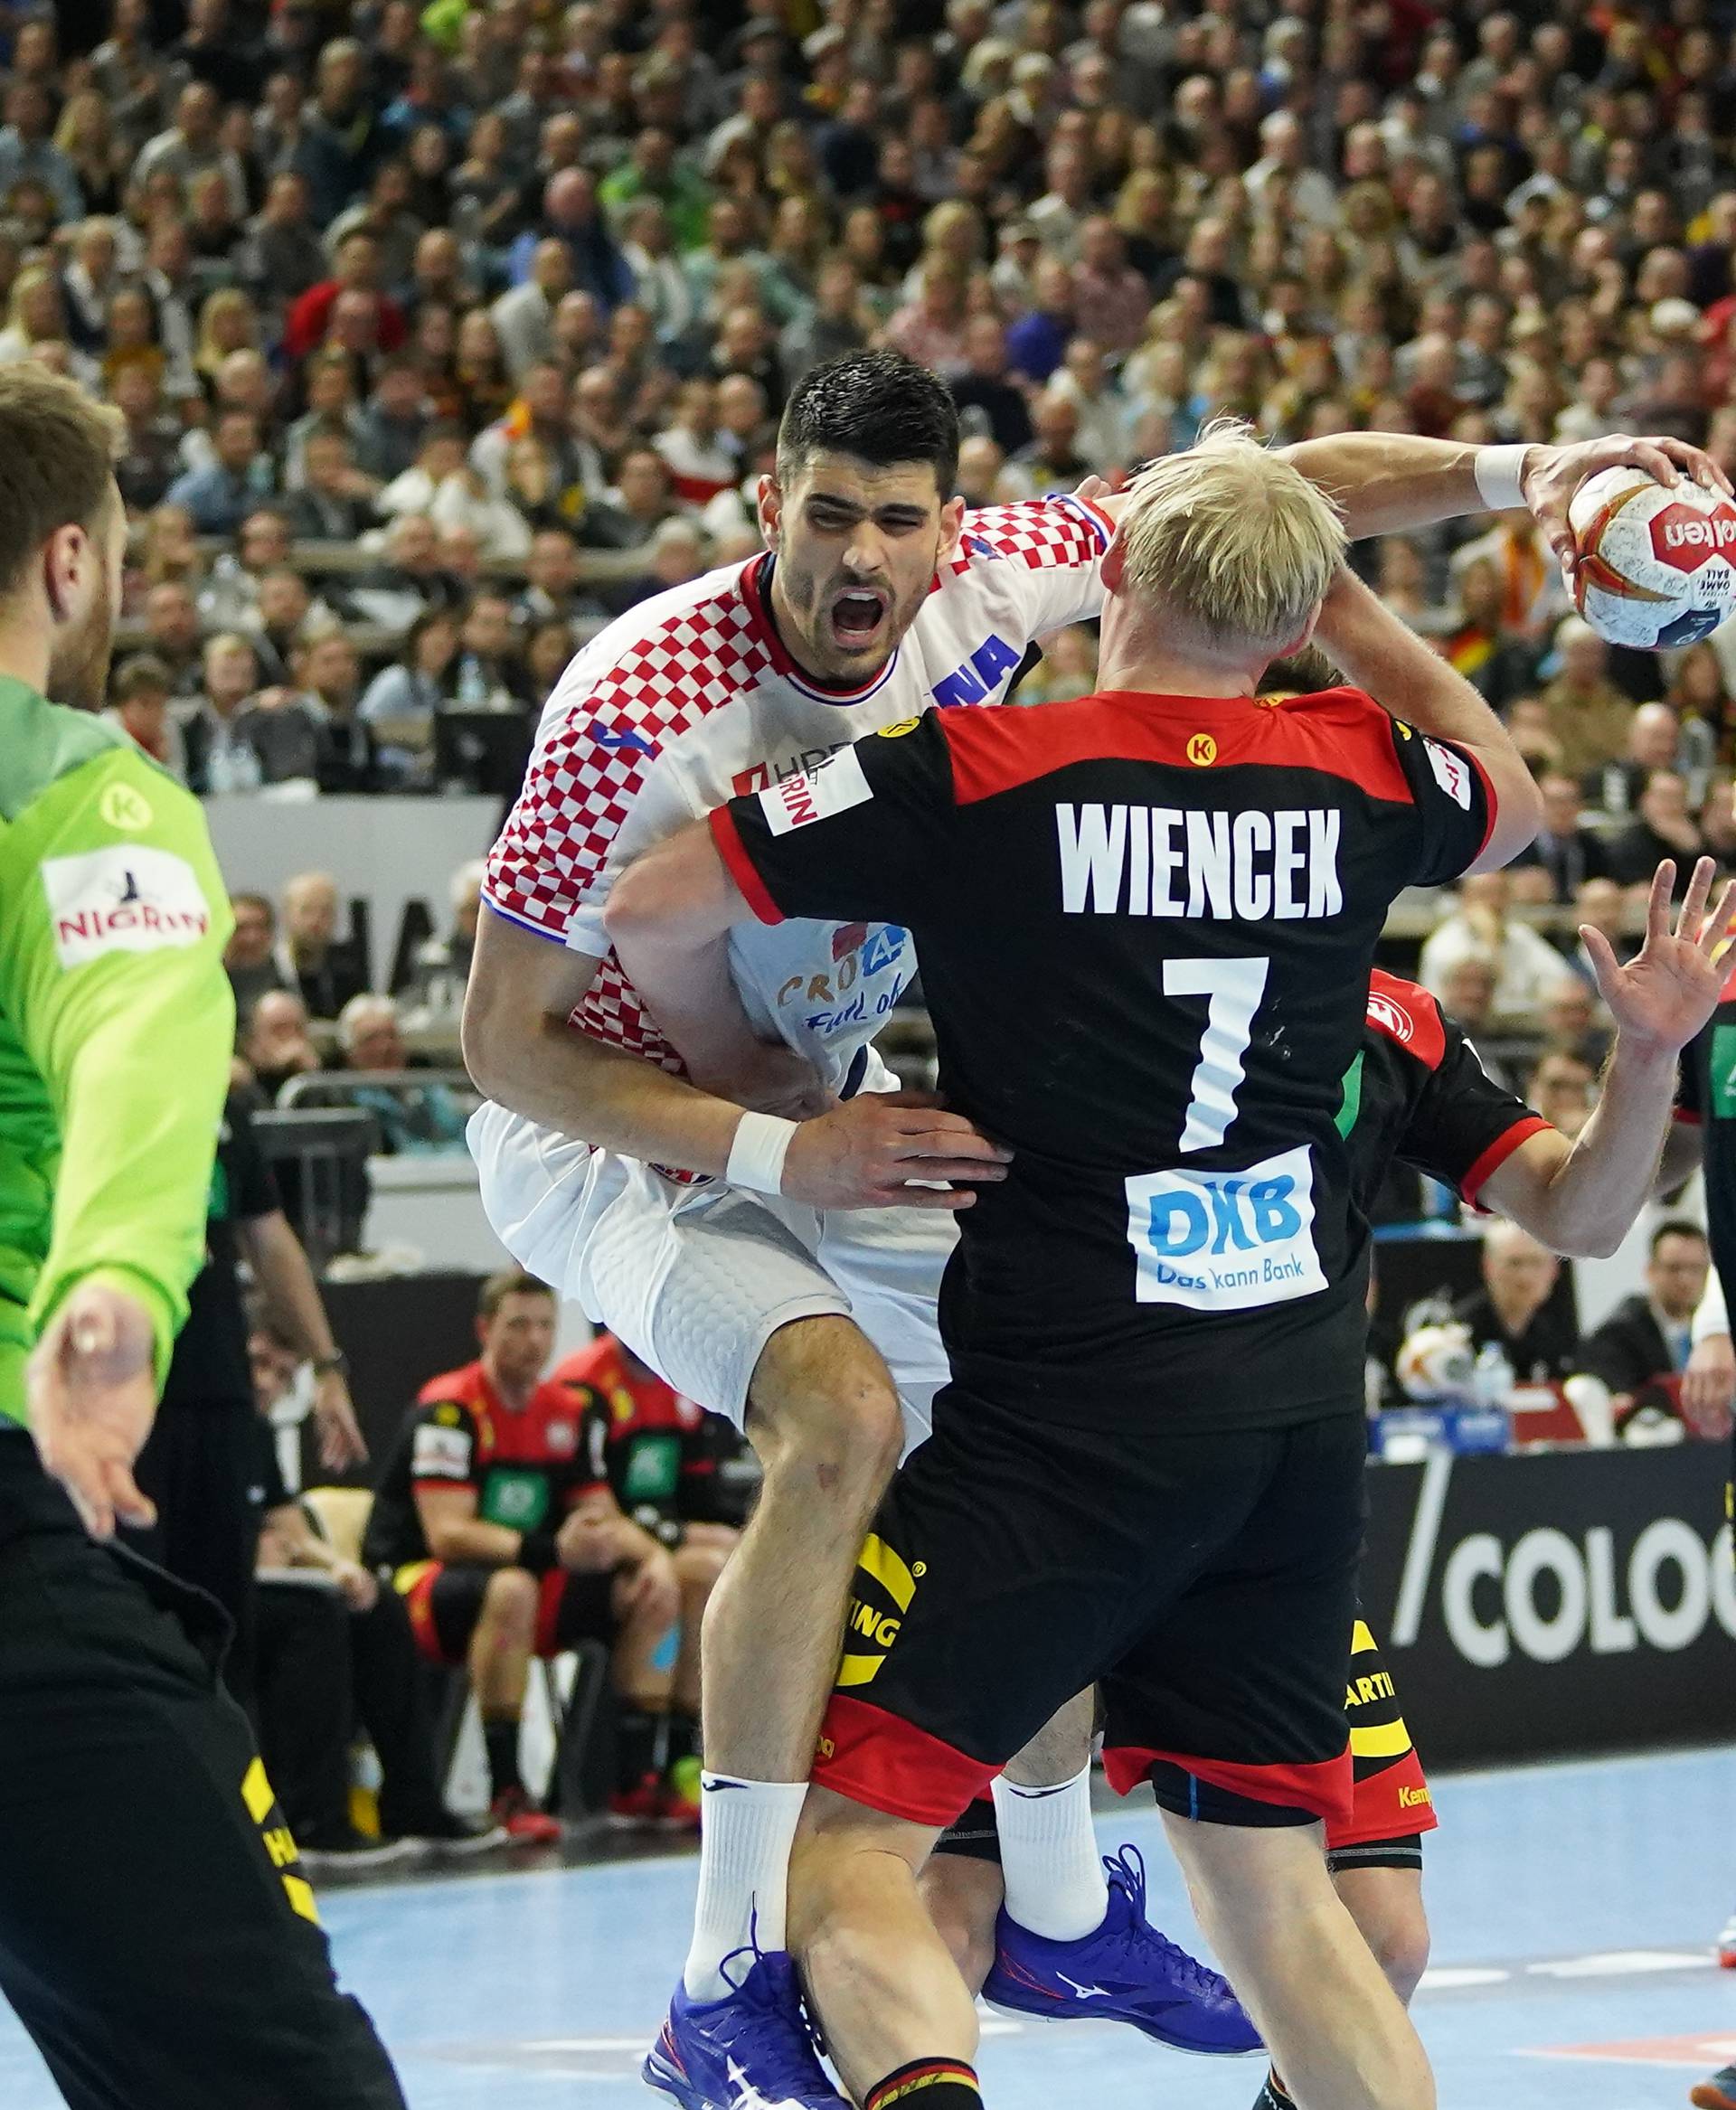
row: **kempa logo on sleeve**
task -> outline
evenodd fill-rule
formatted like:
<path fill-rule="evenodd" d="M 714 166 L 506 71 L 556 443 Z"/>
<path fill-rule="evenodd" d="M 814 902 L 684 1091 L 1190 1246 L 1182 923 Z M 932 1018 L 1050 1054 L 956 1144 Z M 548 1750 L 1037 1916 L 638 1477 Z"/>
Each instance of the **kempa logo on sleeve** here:
<path fill-rule="evenodd" d="M 180 855 L 155 846 L 112 844 L 90 852 L 44 861 L 41 871 L 57 955 L 63 967 L 73 968 L 108 953 L 190 947 L 203 938 L 210 928 L 210 908 L 193 866 Z"/>
<path fill-rule="evenodd" d="M 771 833 L 779 836 L 869 800 L 873 796 L 854 748 L 844 748 L 815 768 L 777 783 L 760 794 L 760 805 Z"/>

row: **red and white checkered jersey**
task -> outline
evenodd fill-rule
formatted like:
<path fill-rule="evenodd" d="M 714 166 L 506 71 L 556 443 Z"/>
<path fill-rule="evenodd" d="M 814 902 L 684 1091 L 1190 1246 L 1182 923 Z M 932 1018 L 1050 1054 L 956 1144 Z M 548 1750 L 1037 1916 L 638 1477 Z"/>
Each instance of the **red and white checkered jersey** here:
<path fill-rule="evenodd" d="M 641 851 L 736 795 L 798 774 L 859 737 L 930 708 L 999 702 L 1034 638 L 1097 614 L 1101 607 L 1100 560 L 1113 525 L 1098 507 L 1068 495 L 967 513 L 960 543 L 891 660 L 857 691 L 835 692 L 807 681 L 785 651 L 767 609 L 773 559 L 765 554 L 661 594 L 611 624 L 574 658 L 546 705 L 521 795 L 490 856 L 484 895 L 495 911 L 602 963 L 572 1022 L 591 1035 L 674 1069 L 679 1066 L 609 951 L 601 917 L 615 875 Z M 803 1050 L 835 1083 L 915 974 L 908 935 L 886 927 L 795 924 L 742 930 L 734 942 L 736 977 L 755 1022 Z"/>

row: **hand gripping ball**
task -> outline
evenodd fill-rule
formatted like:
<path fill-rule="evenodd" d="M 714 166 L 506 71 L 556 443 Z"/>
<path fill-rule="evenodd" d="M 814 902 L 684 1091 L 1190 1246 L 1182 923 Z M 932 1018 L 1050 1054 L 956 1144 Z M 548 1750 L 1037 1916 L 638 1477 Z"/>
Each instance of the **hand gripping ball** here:
<path fill-rule="evenodd" d="M 1579 555 L 1572 589 L 1579 611 L 1598 634 L 1610 643 L 1643 648 L 1666 649 L 1693 643 L 1719 626 L 1736 608 L 1736 506 L 1720 491 L 1709 491 L 1685 480 L 1666 487 L 1633 467 L 1617 466 L 1590 478 L 1573 496 L 1569 516 Z"/>

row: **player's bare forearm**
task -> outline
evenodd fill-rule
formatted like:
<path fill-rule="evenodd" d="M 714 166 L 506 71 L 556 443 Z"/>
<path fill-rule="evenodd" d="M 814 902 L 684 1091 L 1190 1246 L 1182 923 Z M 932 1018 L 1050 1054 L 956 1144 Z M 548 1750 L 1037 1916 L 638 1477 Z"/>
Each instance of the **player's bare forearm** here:
<path fill-rule="evenodd" d="M 462 1022 L 465 1060 L 476 1085 L 497 1103 L 561 1134 L 653 1163 L 673 1163 L 698 1173 L 722 1173 L 741 1110 L 648 1062 L 576 1031 L 569 1022 L 599 966 L 484 910 Z"/>
<path fill-rule="evenodd" d="M 1486 510 L 1474 474 L 1474 446 L 1399 434 L 1368 432 L 1346 434 L 1298 443 L 1275 451 L 1335 499 L 1352 541 L 1407 531 Z M 1088 485 L 1094 505 L 1118 522 L 1124 504 L 1122 494 Z"/>
<path fill-rule="evenodd" d="M 1315 640 L 1347 677 L 1394 716 L 1437 738 L 1448 739 L 1476 755 L 1489 778 L 1496 808 L 1488 842 L 1474 870 L 1497 869 L 1532 841 L 1542 821 L 1541 799 L 1532 775 L 1500 721 L 1475 688 L 1411 632 L 1346 568 L 1341 570 L 1321 612 Z"/>
<path fill-rule="evenodd" d="M 1300 443 L 1279 451 L 1294 466 L 1337 503 L 1352 541 L 1393 532 L 1401 532 L 1485 510 L 1474 473 L 1475 446 L 1399 434 L 1367 432 L 1344 434 Z"/>
<path fill-rule="evenodd" d="M 1607 1069 L 1599 1105 L 1572 1144 L 1553 1129 L 1528 1138 L 1486 1182 L 1480 1199 L 1557 1252 L 1577 1258 L 1606 1258 L 1621 1245 L 1652 1192 L 1674 1102 L 1677 1055 L 1673 1048 L 1618 1038 Z"/>
<path fill-rule="evenodd" d="M 1702 1166 L 1703 1147 L 1702 1133 L 1697 1124 L 1684 1121 L 1673 1121 L 1666 1134 L 1654 1184 L 1654 1198 L 1664 1199 L 1678 1192 Z"/>
<path fill-rule="evenodd" d="M 245 1222 L 241 1228 L 241 1240 L 270 1317 L 285 1333 L 291 1345 L 310 1360 L 326 1361 L 335 1356 L 336 1346 L 314 1275 L 303 1248 L 281 1210 Z"/>

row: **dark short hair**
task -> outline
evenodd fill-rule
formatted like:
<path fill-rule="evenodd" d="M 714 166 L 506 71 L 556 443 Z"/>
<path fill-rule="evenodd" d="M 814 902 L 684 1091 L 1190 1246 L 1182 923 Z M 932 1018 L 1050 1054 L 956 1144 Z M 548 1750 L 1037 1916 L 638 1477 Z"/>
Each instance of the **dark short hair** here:
<path fill-rule="evenodd" d="M 158 695 L 165 699 L 174 689 L 174 678 L 170 669 L 159 656 L 150 654 L 137 654 L 123 661 L 116 670 L 110 686 L 111 700 L 118 705 L 143 696 Z"/>
<path fill-rule="evenodd" d="M 509 1268 L 494 1273 L 483 1282 L 478 1292 L 477 1315 L 485 1323 L 494 1318 L 507 1297 L 514 1295 L 533 1295 L 554 1300 L 555 1292 L 540 1279 L 520 1269 Z"/>
<path fill-rule="evenodd" d="M 959 445 L 958 416 L 948 389 L 935 373 L 892 349 L 884 348 L 844 354 L 814 366 L 797 384 L 785 409 L 778 437 L 778 476 L 786 486 L 794 481 L 811 455 L 824 450 L 848 454 L 875 467 L 925 461 L 932 467 L 942 500 L 951 497 L 956 479 Z"/>
<path fill-rule="evenodd" d="M 112 504 L 118 509 L 113 474 L 122 429 L 118 413 L 93 403 L 76 384 L 28 360 L 0 368 L 0 596 L 18 589 L 28 567 L 50 537 L 69 525 L 93 530 Z"/>
<path fill-rule="evenodd" d="M 1688 1219 L 1671 1218 L 1660 1222 L 1652 1232 L 1648 1247 L 1648 1256 L 1655 1259 L 1662 1243 L 1669 1238 L 1687 1238 L 1704 1245 L 1708 1243 L 1707 1232 L 1703 1227 Z"/>
<path fill-rule="evenodd" d="M 258 910 L 264 915 L 269 927 L 275 929 L 277 921 L 275 906 L 268 896 L 255 891 L 242 890 L 232 891 L 229 898 L 231 910 L 243 906 Z"/>

